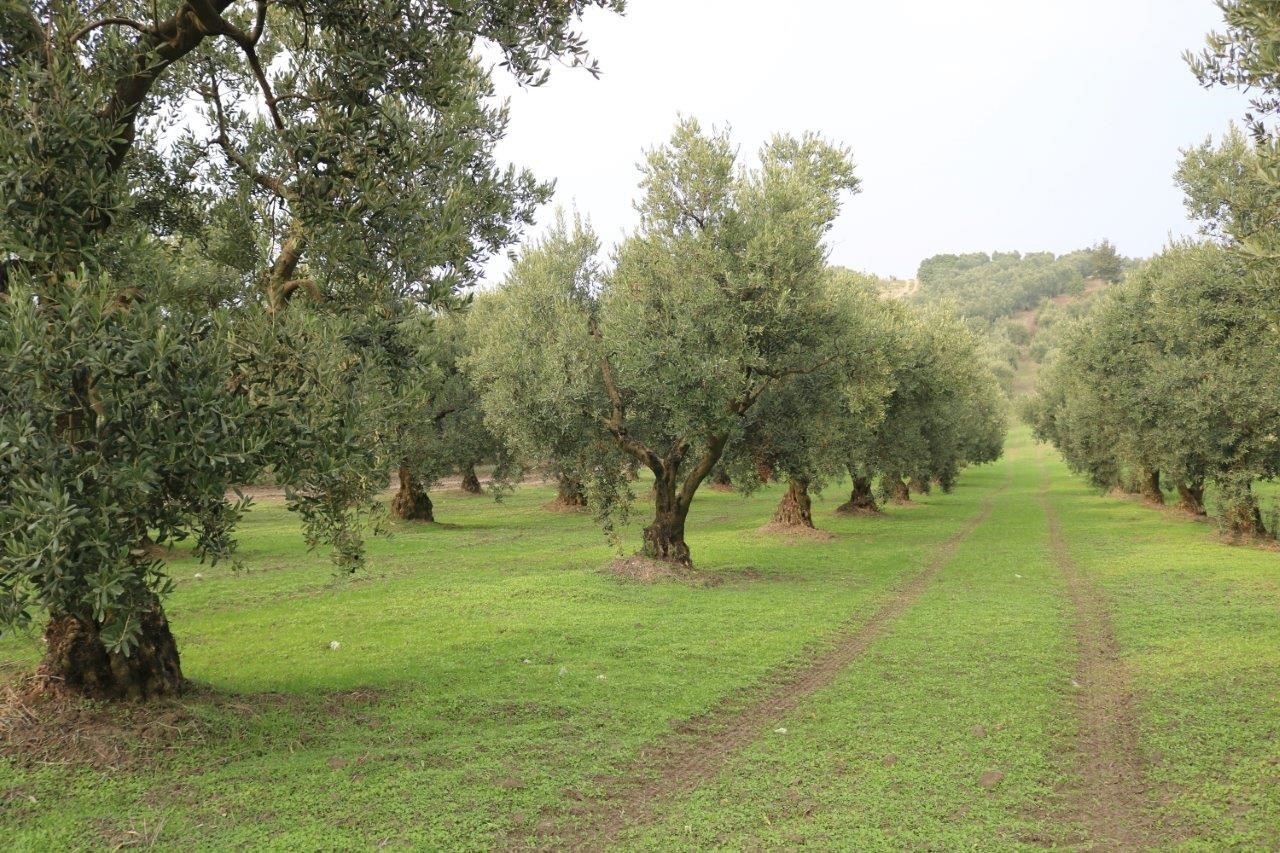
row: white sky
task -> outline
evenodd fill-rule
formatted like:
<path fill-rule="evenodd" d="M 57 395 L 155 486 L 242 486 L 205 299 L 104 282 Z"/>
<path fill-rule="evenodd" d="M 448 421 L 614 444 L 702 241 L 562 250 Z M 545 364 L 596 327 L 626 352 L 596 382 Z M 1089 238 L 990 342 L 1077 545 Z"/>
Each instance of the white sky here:
<path fill-rule="evenodd" d="M 942 252 L 1009 250 L 1066 252 L 1109 237 L 1126 256 L 1150 256 L 1172 235 L 1193 232 L 1171 178 L 1180 149 L 1219 132 L 1245 112 L 1244 96 L 1228 90 L 1202 91 L 1180 56 L 1221 23 L 1211 0 L 631 0 L 625 17 L 591 13 L 583 27 L 604 74 L 598 81 L 581 71 L 557 67 L 546 87 L 530 90 L 503 89 L 511 98 L 513 125 L 498 155 L 557 182 L 556 202 L 588 215 L 608 246 L 636 223 L 633 208 L 642 151 L 666 139 L 679 113 L 730 128 L 747 157 L 772 133 L 813 130 L 853 148 L 864 190 L 850 199 L 831 237 L 832 262 L 888 276 L 913 277 L 920 259 Z M 507 263 L 497 260 L 490 271 L 500 275 Z"/>

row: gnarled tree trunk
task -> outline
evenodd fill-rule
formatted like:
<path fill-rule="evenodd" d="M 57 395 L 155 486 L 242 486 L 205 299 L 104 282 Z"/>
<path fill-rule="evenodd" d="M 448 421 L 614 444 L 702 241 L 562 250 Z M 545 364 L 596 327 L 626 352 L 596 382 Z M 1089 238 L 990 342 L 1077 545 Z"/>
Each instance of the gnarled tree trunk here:
<path fill-rule="evenodd" d="M 1158 469 L 1143 468 L 1139 474 L 1140 493 L 1146 501 L 1156 504 L 1164 505 L 1164 496 L 1160 486 L 1160 474 Z"/>
<path fill-rule="evenodd" d="M 392 513 L 399 518 L 406 520 L 434 522 L 432 502 L 426 490 L 418 480 L 412 476 L 407 467 L 402 465 L 398 472 L 399 489 L 391 504 Z"/>
<path fill-rule="evenodd" d="M 141 701 L 178 695 L 185 686 L 177 646 L 160 603 L 156 601 L 152 609 L 143 615 L 140 621 L 141 633 L 137 645 L 128 656 L 107 651 L 100 638 L 100 625 L 66 614 L 52 615 L 45 629 L 46 650 L 36 676 L 46 689 L 66 692 L 98 700 L 122 700 Z"/>
<path fill-rule="evenodd" d="M 859 514 L 880 514 L 880 509 L 875 499 L 872 487 L 872 479 L 868 476 L 855 476 L 853 480 L 853 485 L 849 501 L 837 508 L 837 513 L 854 515 Z"/>
<path fill-rule="evenodd" d="M 791 478 L 786 492 L 780 502 L 773 517 L 774 523 L 787 526 L 814 528 L 811 512 L 811 501 L 808 491 L 808 481 L 802 478 Z"/>
<path fill-rule="evenodd" d="M 710 478 L 710 487 L 718 491 L 732 491 L 733 485 L 730 476 L 724 468 L 717 467 L 713 472 Z"/>
<path fill-rule="evenodd" d="M 564 473 L 557 475 L 557 496 L 555 504 L 565 508 L 585 508 L 587 504 L 587 499 L 582 481 Z"/>
<path fill-rule="evenodd" d="M 652 559 L 688 566 L 692 565 L 690 550 L 684 538 L 685 524 L 689 507 L 679 499 L 676 478 L 670 474 L 655 472 L 654 494 L 655 510 L 654 520 L 643 532 L 642 554 Z"/>
<path fill-rule="evenodd" d="M 909 488 L 919 494 L 926 495 L 931 494 L 932 485 L 928 477 L 923 475 L 916 475 L 911 478 Z"/>
<path fill-rule="evenodd" d="M 900 474 L 895 472 L 889 472 L 884 475 L 884 487 L 885 491 L 891 500 L 895 503 L 902 504 L 909 503 L 911 499 L 909 487 Z"/>
<path fill-rule="evenodd" d="M 1203 501 L 1204 485 L 1202 480 L 1195 480 L 1187 482 L 1180 481 L 1176 484 L 1179 495 L 1179 507 L 1189 514 L 1196 516 L 1205 516 L 1206 512 Z"/>
<path fill-rule="evenodd" d="M 473 464 L 467 464 L 462 468 L 461 485 L 462 491 L 471 494 L 478 495 L 483 494 L 483 489 L 477 475 Z"/>
<path fill-rule="evenodd" d="M 1222 521 L 1228 533 L 1234 536 L 1246 538 L 1263 538 L 1268 535 L 1262 519 L 1256 496 L 1253 494 L 1251 484 L 1246 481 L 1242 483 L 1228 481 L 1219 483 L 1221 492 L 1221 507 Z"/>

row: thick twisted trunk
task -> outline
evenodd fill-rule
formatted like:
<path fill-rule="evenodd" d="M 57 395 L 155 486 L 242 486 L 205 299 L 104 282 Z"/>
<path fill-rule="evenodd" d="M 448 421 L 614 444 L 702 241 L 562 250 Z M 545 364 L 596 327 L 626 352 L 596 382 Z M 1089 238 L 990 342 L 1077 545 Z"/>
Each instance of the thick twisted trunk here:
<path fill-rule="evenodd" d="M 434 522 L 433 506 L 427 491 L 403 464 L 398 471 L 399 490 L 391 502 L 391 511 L 397 517 L 405 520 Z"/>
<path fill-rule="evenodd" d="M 1247 482 L 1235 483 L 1229 481 L 1221 484 L 1221 506 L 1222 520 L 1227 532 L 1234 536 L 1246 538 L 1262 538 L 1268 535 L 1262 519 L 1256 496 L 1252 491 L 1251 484 Z"/>
<path fill-rule="evenodd" d="M 141 617 L 139 640 L 128 656 L 107 651 L 100 638 L 101 626 L 69 615 L 52 615 L 45 629 L 45 654 L 36 676 L 46 689 L 78 695 L 97 700 L 121 700 L 140 701 L 175 696 L 185 687 L 176 643 L 158 599 L 152 609 Z"/>
<path fill-rule="evenodd" d="M 555 503 L 561 507 L 570 508 L 587 508 L 587 498 L 583 484 L 580 479 L 564 473 L 557 475 L 557 497 Z"/>
<path fill-rule="evenodd" d="M 474 465 L 468 464 L 462 468 L 461 487 L 462 491 L 471 494 L 478 495 L 483 494 L 483 489 L 475 470 Z"/>
<path fill-rule="evenodd" d="M 811 512 L 811 501 L 808 491 L 808 480 L 793 478 L 789 482 L 788 488 L 780 502 L 773 517 L 773 521 L 780 525 L 799 527 L 814 528 Z"/>
<path fill-rule="evenodd" d="M 901 504 L 910 503 L 910 491 L 908 485 L 903 479 L 901 474 L 894 472 L 889 472 L 884 475 L 884 488 L 891 501 L 895 503 Z"/>
<path fill-rule="evenodd" d="M 1203 501 L 1204 487 L 1202 479 L 1189 482 L 1177 482 L 1177 488 L 1179 495 L 1179 508 L 1194 516 L 1205 516 L 1206 512 Z"/>
<path fill-rule="evenodd" d="M 688 567 L 692 565 L 690 551 L 684 536 L 688 505 L 680 500 L 675 476 L 656 472 L 654 487 L 655 513 L 653 522 L 644 530 L 642 554 L 652 559 Z"/>
<path fill-rule="evenodd" d="M 872 487 L 872 479 L 868 476 L 854 476 L 851 494 L 849 501 L 837 508 L 837 513 L 854 515 L 861 514 L 876 514 L 881 511 L 875 499 Z"/>
<path fill-rule="evenodd" d="M 1140 471 L 1139 478 L 1140 493 L 1146 501 L 1156 504 L 1164 505 L 1164 496 L 1160 486 L 1160 474 L 1158 469 L 1149 469 L 1145 468 Z"/>

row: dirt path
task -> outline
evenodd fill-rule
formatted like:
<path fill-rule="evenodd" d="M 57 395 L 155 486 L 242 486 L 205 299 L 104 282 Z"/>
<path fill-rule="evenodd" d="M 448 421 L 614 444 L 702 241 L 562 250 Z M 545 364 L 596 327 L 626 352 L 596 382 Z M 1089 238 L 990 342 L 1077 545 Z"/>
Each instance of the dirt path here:
<path fill-rule="evenodd" d="M 704 714 L 684 722 L 641 751 L 634 761 L 603 782 L 604 797 L 589 800 L 574 792 L 565 792 L 573 802 L 560 812 L 545 815 L 538 826 L 536 848 L 601 850 L 622 829 L 654 820 L 655 806 L 686 793 L 717 774 L 731 757 L 755 741 L 810 695 L 832 683 L 842 670 L 851 664 L 916 601 L 951 560 L 957 547 L 989 517 L 996 497 L 1008 488 L 1008 482 L 985 498 L 978 513 L 935 549 L 927 565 L 867 619 L 851 619 L 809 656 L 777 670 L 758 684 L 731 697 Z M 511 834 L 504 847 L 520 850 L 528 846 L 524 834 Z"/>
<path fill-rule="evenodd" d="M 1048 476 L 1039 497 L 1047 517 L 1052 557 L 1063 579 L 1074 612 L 1073 634 L 1077 658 L 1073 683 L 1079 728 L 1075 743 L 1078 781 L 1069 791 L 1069 803 L 1076 819 L 1088 834 L 1090 842 L 1099 849 L 1116 850 L 1150 849 L 1162 840 L 1148 809 L 1147 784 L 1138 743 L 1135 700 L 1130 677 L 1122 657 L 1105 598 L 1070 556 L 1057 512 L 1048 497 Z"/>

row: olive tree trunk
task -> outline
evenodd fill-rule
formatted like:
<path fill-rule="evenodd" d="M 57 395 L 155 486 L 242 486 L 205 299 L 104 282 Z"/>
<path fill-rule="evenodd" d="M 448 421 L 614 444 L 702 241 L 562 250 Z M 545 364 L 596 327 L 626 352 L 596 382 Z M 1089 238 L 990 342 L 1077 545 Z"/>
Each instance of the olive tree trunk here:
<path fill-rule="evenodd" d="M 1246 538 L 1262 538 L 1268 535 L 1262 519 L 1256 496 L 1253 492 L 1249 482 L 1233 482 L 1229 480 L 1220 484 L 1221 492 L 1221 511 L 1223 525 L 1231 535 Z"/>
<path fill-rule="evenodd" d="M 647 557 L 688 567 L 692 565 L 690 551 L 684 537 L 688 505 L 680 499 L 677 478 L 669 473 L 655 472 L 654 495 L 655 509 L 653 522 L 643 531 L 642 554 Z"/>
<path fill-rule="evenodd" d="M 777 508 L 773 517 L 774 522 L 781 525 L 797 527 L 814 528 L 811 512 L 811 500 L 808 491 L 808 480 L 801 478 L 791 478 L 788 487 Z"/>
<path fill-rule="evenodd" d="M 1204 485 L 1202 480 L 1195 480 L 1187 482 L 1180 481 L 1176 484 L 1179 495 L 1179 507 L 1189 514 L 1196 516 L 1205 516 L 1206 512 L 1203 501 L 1204 493 Z"/>
<path fill-rule="evenodd" d="M 483 488 L 477 475 L 473 464 L 467 464 L 462 468 L 461 486 L 461 490 L 469 494 L 479 495 L 483 494 Z"/>
<path fill-rule="evenodd" d="M 911 478 L 909 488 L 919 494 L 926 495 L 931 494 L 932 485 L 928 477 L 923 475 L 916 475 Z"/>
<path fill-rule="evenodd" d="M 575 477 L 562 473 L 557 475 L 557 497 L 555 503 L 561 507 L 570 508 L 585 508 L 587 504 L 587 499 L 584 487 L 581 481 Z"/>
<path fill-rule="evenodd" d="M 732 491 L 733 485 L 730 476 L 724 468 L 717 467 L 713 472 L 710 478 L 710 487 L 718 491 Z"/>
<path fill-rule="evenodd" d="M 887 495 L 894 503 L 903 504 L 911 502 L 909 487 L 900 473 L 893 472 L 884 474 L 884 488 Z"/>
<path fill-rule="evenodd" d="M 128 655 L 107 651 L 100 637 L 101 625 L 66 614 L 51 615 L 44 634 L 46 650 L 37 672 L 38 681 L 48 690 L 70 693 L 97 700 L 120 700 L 141 701 L 178 695 L 185 686 L 177 646 L 159 600 L 141 618 L 138 642 Z"/>
<path fill-rule="evenodd" d="M 849 501 L 837 508 L 837 513 L 844 514 L 876 514 L 881 511 L 876 501 L 872 486 L 872 479 L 868 476 L 855 476 L 853 480 L 853 485 Z"/>
<path fill-rule="evenodd" d="M 391 503 L 391 511 L 397 517 L 404 520 L 434 522 L 432 502 L 426 490 L 418 479 L 412 476 L 407 467 L 403 465 L 398 470 L 399 488 Z"/>
<path fill-rule="evenodd" d="M 1145 468 L 1140 471 L 1139 478 L 1140 493 L 1145 500 L 1152 503 L 1162 505 L 1164 504 L 1164 496 L 1160 486 L 1160 473 L 1158 469 L 1149 469 Z"/>

